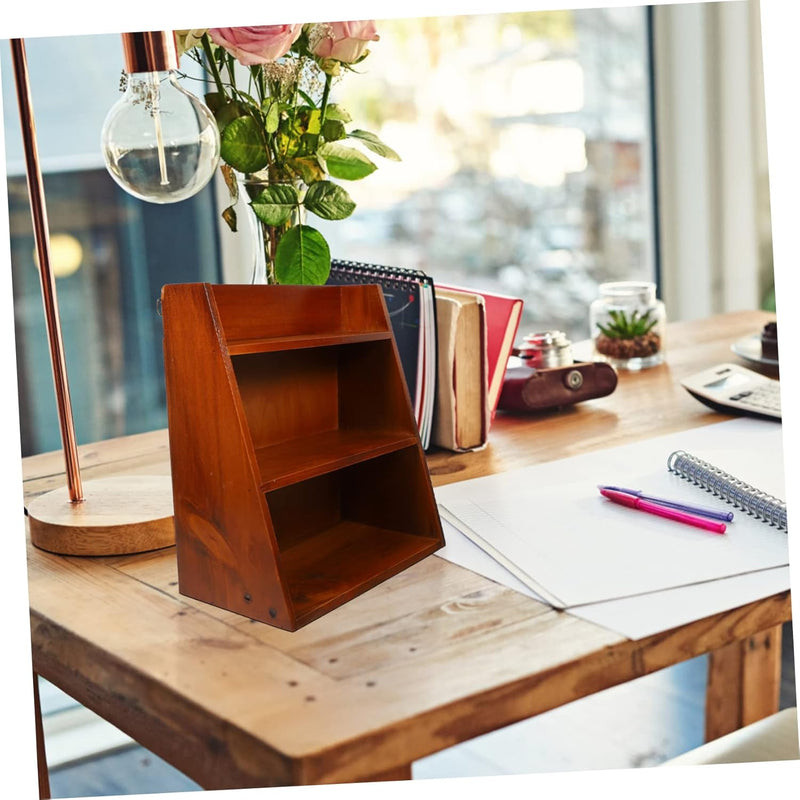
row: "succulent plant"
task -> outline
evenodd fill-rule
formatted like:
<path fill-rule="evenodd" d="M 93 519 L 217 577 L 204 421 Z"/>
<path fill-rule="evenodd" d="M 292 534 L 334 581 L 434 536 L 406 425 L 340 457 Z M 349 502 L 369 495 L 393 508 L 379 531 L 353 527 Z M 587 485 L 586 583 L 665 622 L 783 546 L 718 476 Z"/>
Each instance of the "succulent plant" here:
<path fill-rule="evenodd" d="M 632 339 L 647 335 L 657 323 L 657 319 L 651 318 L 652 309 L 648 309 L 645 313 L 640 315 L 638 310 L 634 310 L 629 318 L 624 311 L 609 310 L 610 321 L 604 325 L 598 323 L 598 327 L 603 334 L 610 339 Z"/>

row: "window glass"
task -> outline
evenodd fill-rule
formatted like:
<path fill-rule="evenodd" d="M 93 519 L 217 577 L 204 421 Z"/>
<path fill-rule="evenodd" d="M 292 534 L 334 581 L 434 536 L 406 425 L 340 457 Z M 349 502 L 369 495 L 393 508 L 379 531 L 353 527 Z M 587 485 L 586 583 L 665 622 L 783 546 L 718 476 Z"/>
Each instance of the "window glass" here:
<path fill-rule="evenodd" d="M 329 240 L 334 257 L 425 269 L 435 280 L 523 296 L 526 311 L 521 330 L 561 328 L 574 340 L 588 336 L 588 305 L 596 296 L 598 283 L 610 279 L 654 279 L 651 184 L 647 12 L 644 8 L 610 8 L 382 21 L 369 57 L 336 85 L 332 97 L 350 111 L 354 126 L 373 131 L 402 157 L 400 164 L 376 158 L 379 169 L 364 180 L 346 184 L 358 207 L 348 220 L 317 225 Z"/>
<path fill-rule="evenodd" d="M 33 107 L 46 197 L 61 324 L 77 440 L 87 442 L 166 426 L 161 323 L 157 306 L 162 284 L 200 280 L 219 281 L 217 214 L 210 186 L 189 201 L 168 205 L 151 205 L 129 196 L 116 185 L 104 169 L 99 143 L 104 115 L 117 99 L 123 54 L 119 35 L 26 39 Z M 2 71 L 19 393 L 23 455 L 61 448 L 24 166 L 22 140 L 9 44 L 2 42 Z"/>

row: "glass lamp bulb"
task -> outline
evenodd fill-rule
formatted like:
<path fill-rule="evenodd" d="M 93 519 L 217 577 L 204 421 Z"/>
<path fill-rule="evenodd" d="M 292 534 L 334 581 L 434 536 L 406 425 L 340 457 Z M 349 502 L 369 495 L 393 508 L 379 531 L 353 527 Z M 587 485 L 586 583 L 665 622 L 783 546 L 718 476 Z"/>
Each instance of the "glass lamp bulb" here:
<path fill-rule="evenodd" d="M 199 192 L 210 180 L 219 161 L 220 139 L 215 119 L 209 109 L 196 97 L 182 88 L 173 70 L 154 72 L 140 72 L 129 74 L 124 95 L 110 110 L 103 125 L 101 141 L 106 166 L 113 179 L 127 192 L 145 201 L 162 204 L 181 201 Z"/>

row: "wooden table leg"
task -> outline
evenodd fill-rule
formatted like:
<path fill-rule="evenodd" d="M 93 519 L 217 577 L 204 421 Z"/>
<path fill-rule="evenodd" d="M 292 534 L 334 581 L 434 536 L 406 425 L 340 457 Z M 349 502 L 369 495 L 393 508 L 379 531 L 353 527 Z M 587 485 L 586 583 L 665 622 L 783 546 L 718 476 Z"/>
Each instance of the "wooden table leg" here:
<path fill-rule="evenodd" d="M 33 676 L 33 682 L 35 725 L 36 744 L 37 752 L 37 764 L 39 793 L 41 800 L 48 800 L 51 796 L 49 782 L 49 776 L 46 759 L 42 720 L 38 684 L 38 676 L 34 671 Z"/>
<path fill-rule="evenodd" d="M 705 739 L 709 741 L 777 712 L 779 708 L 779 693 L 780 689 L 782 626 L 778 625 L 744 640 L 730 644 L 710 654 L 706 700 L 705 727 Z"/>

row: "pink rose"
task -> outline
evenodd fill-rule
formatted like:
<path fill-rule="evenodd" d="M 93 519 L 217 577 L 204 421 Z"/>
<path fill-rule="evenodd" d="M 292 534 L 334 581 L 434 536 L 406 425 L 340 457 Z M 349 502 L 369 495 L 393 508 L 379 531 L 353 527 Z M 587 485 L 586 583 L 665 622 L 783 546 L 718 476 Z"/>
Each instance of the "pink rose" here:
<path fill-rule="evenodd" d="M 314 47 L 313 53 L 323 59 L 332 59 L 344 63 L 353 63 L 361 57 L 366 48 L 369 41 L 378 41 L 377 27 L 372 19 L 365 21 L 353 21 L 333 22 L 325 24 L 326 33 Z"/>
<path fill-rule="evenodd" d="M 213 28 L 207 31 L 211 40 L 232 54 L 244 66 L 262 64 L 273 61 L 287 53 L 302 31 L 302 24 L 276 25 L 227 28 Z"/>

